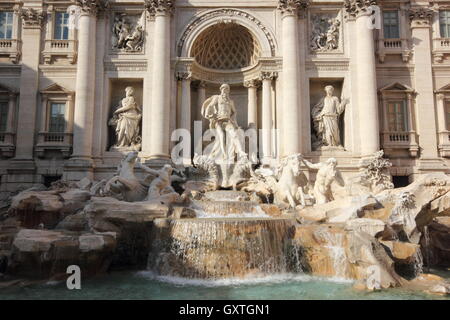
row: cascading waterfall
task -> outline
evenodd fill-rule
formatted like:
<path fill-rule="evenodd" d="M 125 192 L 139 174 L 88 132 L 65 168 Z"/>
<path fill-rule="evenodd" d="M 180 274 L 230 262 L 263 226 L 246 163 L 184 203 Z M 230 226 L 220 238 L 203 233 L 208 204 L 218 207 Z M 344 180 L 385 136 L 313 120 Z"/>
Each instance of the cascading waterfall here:
<path fill-rule="evenodd" d="M 428 272 L 429 272 L 430 266 L 430 256 L 429 251 L 430 239 L 429 235 L 428 226 L 424 226 L 423 232 L 424 234 L 424 240 L 425 244 L 423 247 L 424 252 L 425 250 L 425 254 L 426 264 Z"/>
<path fill-rule="evenodd" d="M 188 278 L 216 279 L 252 276 L 262 276 L 279 273 L 302 272 L 300 251 L 292 241 L 292 232 L 295 222 L 288 219 L 200 219 L 186 219 L 172 220 L 166 230 L 160 230 L 158 237 L 153 243 L 152 253 L 149 255 L 148 268 L 160 275 L 176 276 Z"/>
<path fill-rule="evenodd" d="M 329 256 L 333 263 L 334 276 L 338 278 L 346 278 L 347 274 L 347 258 L 344 246 L 345 235 L 340 233 L 335 233 L 329 232 L 325 227 L 316 231 L 314 235 L 322 241 L 327 243 L 323 246 L 329 250 Z"/>

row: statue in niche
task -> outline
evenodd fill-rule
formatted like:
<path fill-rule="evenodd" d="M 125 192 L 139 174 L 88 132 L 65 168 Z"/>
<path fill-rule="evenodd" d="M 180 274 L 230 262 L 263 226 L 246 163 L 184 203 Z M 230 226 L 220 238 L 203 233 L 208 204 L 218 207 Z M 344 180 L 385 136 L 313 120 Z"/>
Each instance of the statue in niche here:
<path fill-rule="evenodd" d="M 135 150 L 139 150 L 141 145 L 140 128 L 140 123 L 142 116 L 142 111 L 140 106 L 136 102 L 134 96 L 134 88 L 130 86 L 125 88 L 126 97 L 121 100 L 121 104 L 114 112 L 113 116 L 109 121 L 109 126 L 115 126 L 115 129 L 117 140 L 115 147 L 122 148 L 129 148 Z"/>
<path fill-rule="evenodd" d="M 238 160 L 243 157 L 247 158 L 247 154 L 244 151 L 241 138 L 238 131 L 239 127 L 236 120 L 236 109 L 233 101 L 230 97 L 230 86 L 227 84 L 222 84 L 220 88 L 220 95 L 215 95 L 207 99 L 203 104 L 201 109 L 201 113 L 204 118 L 208 119 L 210 123 L 209 128 L 215 131 L 216 137 L 208 157 L 222 164 L 222 186 L 229 186 L 228 164 L 234 163 L 236 154 Z"/>
<path fill-rule="evenodd" d="M 306 160 L 301 157 L 300 159 L 304 165 L 310 169 L 318 169 L 316 180 L 314 184 L 313 192 L 316 204 L 323 204 L 334 200 L 331 189 L 331 185 L 335 180 L 339 185 L 344 186 L 344 180 L 341 173 L 337 168 L 337 161 L 335 158 L 331 158 L 324 162 L 314 164 Z"/>
<path fill-rule="evenodd" d="M 340 139 L 339 119 L 344 110 L 348 100 L 344 98 L 341 103 L 336 96 L 333 96 L 334 87 L 330 85 L 325 87 L 326 96 L 320 100 L 321 101 L 312 108 L 312 117 L 316 134 L 318 141 L 316 141 L 316 147 L 323 146 L 342 147 Z"/>
<path fill-rule="evenodd" d="M 329 15 L 316 15 L 312 17 L 312 31 L 311 38 L 310 47 L 312 51 L 330 51 L 338 49 L 339 45 L 339 32 L 340 22 L 338 18 L 333 18 Z"/>
<path fill-rule="evenodd" d="M 112 48 L 130 52 L 138 52 L 142 51 L 142 47 L 144 39 L 143 27 L 139 21 L 132 25 L 128 19 L 123 15 L 115 15 L 112 31 L 113 36 L 112 39 Z"/>

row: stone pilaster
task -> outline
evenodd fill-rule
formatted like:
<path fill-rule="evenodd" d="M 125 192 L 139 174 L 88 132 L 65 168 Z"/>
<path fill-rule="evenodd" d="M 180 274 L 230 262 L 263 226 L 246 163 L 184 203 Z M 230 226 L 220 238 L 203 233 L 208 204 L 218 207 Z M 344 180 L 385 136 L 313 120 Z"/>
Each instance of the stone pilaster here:
<path fill-rule="evenodd" d="M 280 0 L 278 3 L 278 9 L 282 15 L 282 54 L 283 58 L 282 77 L 283 102 L 281 111 L 283 128 L 282 139 L 282 155 L 287 155 L 302 152 L 302 141 L 304 140 L 301 133 L 301 112 L 302 108 L 299 93 L 300 89 L 299 54 L 298 18 L 306 16 L 304 13 L 310 2 L 306 0 Z"/>
<path fill-rule="evenodd" d="M 421 148 L 420 156 L 421 160 L 438 158 L 436 117 L 433 84 L 432 56 L 431 39 L 431 25 L 434 11 L 426 7 L 414 7 L 410 9 L 409 14 L 411 25 L 412 38 L 416 40 L 413 42 L 414 62 L 414 88 L 417 93 L 416 102 L 417 120 L 419 140 L 419 144 Z"/>
<path fill-rule="evenodd" d="M 170 77 L 170 45 L 171 41 L 170 32 L 170 21 L 174 6 L 174 1 L 166 0 L 146 0 L 145 5 L 146 9 L 154 20 L 154 41 L 152 62 L 153 66 L 152 71 L 153 75 L 152 88 L 151 110 L 153 119 L 150 135 L 150 146 L 149 155 L 150 159 L 156 159 L 167 160 L 171 157 L 169 156 L 170 126 L 170 88 L 171 84 Z"/>
<path fill-rule="evenodd" d="M 379 127 L 378 104 L 375 62 L 375 53 L 373 33 L 373 28 L 371 28 L 372 12 L 371 6 L 377 4 L 377 0 L 347 0 L 343 2 L 347 17 L 355 18 L 356 22 L 356 61 L 355 65 L 357 70 L 357 74 L 356 84 L 358 92 L 358 99 L 353 104 L 359 108 L 359 119 L 360 137 L 361 145 L 360 150 L 362 156 L 368 156 L 379 150 L 380 146 L 379 139 Z"/>
<path fill-rule="evenodd" d="M 41 31 L 45 16 L 43 12 L 37 9 L 31 8 L 24 8 L 20 14 L 22 22 L 22 66 L 20 82 L 19 111 L 18 109 L 18 121 L 17 140 L 21 143 L 17 143 L 16 150 L 15 161 L 28 162 L 27 168 L 34 170 L 33 151 L 36 130 L 35 126 L 37 94 L 39 77 L 38 73 L 39 61 L 39 55 L 35 53 L 40 51 L 40 45 Z"/>

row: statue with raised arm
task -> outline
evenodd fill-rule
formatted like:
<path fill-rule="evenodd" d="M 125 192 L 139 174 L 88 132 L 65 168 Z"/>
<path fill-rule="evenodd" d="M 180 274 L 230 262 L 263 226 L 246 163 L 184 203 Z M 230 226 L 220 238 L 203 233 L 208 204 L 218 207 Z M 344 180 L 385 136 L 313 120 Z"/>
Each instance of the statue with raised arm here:
<path fill-rule="evenodd" d="M 210 154 L 211 158 L 223 160 L 233 160 L 236 153 L 238 158 L 248 155 L 244 151 L 238 135 L 238 131 L 239 127 L 236 120 L 236 109 L 233 101 L 230 97 L 230 87 L 227 83 L 220 86 L 221 95 L 215 95 L 209 98 L 203 103 L 201 111 L 203 117 L 209 120 L 210 124 L 210 129 L 214 129 L 216 132 L 216 139 Z M 227 141 L 231 142 L 227 145 Z"/>
<path fill-rule="evenodd" d="M 325 87 L 326 96 L 320 100 L 321 101 L 312 108 L 312 115 L 314 126 L 320 145 L 329 146 L 341 146 L 339 123 L 339 119 L 344 110 L 347 103 L 347 98 L 340 102 L 338 97 L 333 96 L 334 87 L 330 85 Z"/>
<path fill-rule="evenodd" d="M 115 112 L 109 122 L 109 125 L 115 126 L 116 137 L 117 137 L 116 147 L 131 147 L 136 149 L 140 148 L 140 143 L 141 139 L 140 134 L 140 123 L 142 115 L 141 113 L 141 109 L 136 102 L 134 96 L 134 87 L 128 87 L 125 89 L 126 97 L 121 100 L 121 104 Z"/>
<path fill-rule="evenodd" d="M 334 158 L 330 158 L 325 162 L 314 164 L 302 158 L 301 157 L 301 161 L 310 169 L 318 169 L 314 186 L 313 191 L 316 204 L 323 204 L 330 201 L 334 200 L 331 189 L 331 185 L 335 180 L 339 185 L 344 186 L 344 181 L 341 172 L 337 168 L 337 160 Z"/>

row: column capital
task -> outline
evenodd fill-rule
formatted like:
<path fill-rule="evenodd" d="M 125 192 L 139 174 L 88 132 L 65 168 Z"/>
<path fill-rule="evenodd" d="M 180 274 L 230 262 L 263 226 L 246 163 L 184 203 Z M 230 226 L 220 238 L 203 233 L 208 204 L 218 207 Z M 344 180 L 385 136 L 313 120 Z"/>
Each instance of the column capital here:
<path fill-rule="evenodd" d="M 305 17 L 305 13 L 310 4 L 310 0 L 279 0 L 277 9 L 282 13 L 283 17 L 288 16 L 297 15 L 297 17 L 303 18 Z"/>
<path fill-rule="evenodd" d="M 104 9 L 108 6 L 108 2 L 104 0 L 76 0 L 76 5 L 80 8 L 81 12 L 81 15 L 86 15 L 97 16 L 98 12 L 103 9 Z"/>
<path fill-rule="evenodd" d="M 144 5 L 145 9 L 149 12 L 150 16 L 153 17 L 159 15 L 167 15 L 165 14 L 171 15 L 173 11 L 174 7 L 174 4 L 175 0 L 144 0 Z"/>
<path fill-rule="evenodd" d="M 244 84 L 244 87 L 249 88 L 258 88 L 260 83 L 258 79 L 251 79 L 249 80 L 245 80 L 243 84 Z"/>
<path fill-rule="evenodd" d="M 176 76 L 177 80 L 181 81 L 186 80 L 192 80 L 192 72 L 188 71 L 180 71 L 176 73 Z"/>
<path fill-rule="evenodd" d="M 260 80 L 271 80 L 275 79 L 278 75 L 278 72 L 268 71 L 262 71 L 260 75 Z"/>
<path fill-rule="evenodd" d="M 431 24 L 435 11 L 430 8 L 426 7 L 412 7 L 409 11 L 409 16 L 411 23 L 411 28 L 426 27 L 426 28 L 431 27 Z"/>
<path fill-rule="evenodd" d="M 45 17 L 45 15 L 43 11 L 39 11 L 33 8 L 25 8 L 21 11 L 20 15 L 22 22 L 24 28 L 41 28 L 43 24 Z"/>
<path fill-rule="evenodd" d="M 344 9 L 348 17 L 357 17 L 365 15 L 371 15 L 372 13 L 371 7 L 376 5 L 378 4 L 378 0 L 344 0 Z"/>

